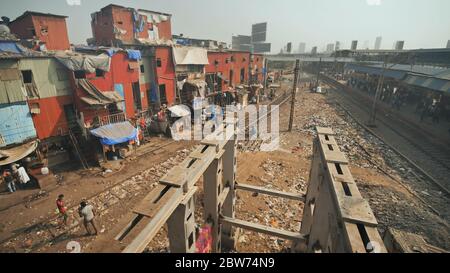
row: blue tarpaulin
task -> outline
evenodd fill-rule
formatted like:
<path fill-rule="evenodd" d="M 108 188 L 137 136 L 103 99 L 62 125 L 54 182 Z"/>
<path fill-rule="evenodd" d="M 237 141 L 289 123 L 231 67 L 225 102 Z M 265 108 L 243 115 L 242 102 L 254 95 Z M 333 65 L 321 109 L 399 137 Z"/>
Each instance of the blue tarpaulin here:
<path fill-rule="evenodd" d="M 141 52 L 138 50 L 127 50 L 128 58 L 128 59 L 133 60 L 141 60 L 142 56 L 141 57 Z"/>
<path fill-rule="evenodd" d="M 9 52 L 21 54 L 22 52 L 22 51 L 17 45 L 15 42 L 0 42 L 0 52 Z"/>
<path fill-rule="evenodd" d="M 92 135 L 96 136 L 96 137 L 100 138 L 100 142 L 104 145 L 114 145 L 127 142 L 136 139 L 137 135 L 137 129 L 132 126 L 130 122 L 126 121 L 126 122 L 111 124 L 99 127 L 90 131 Z"/>

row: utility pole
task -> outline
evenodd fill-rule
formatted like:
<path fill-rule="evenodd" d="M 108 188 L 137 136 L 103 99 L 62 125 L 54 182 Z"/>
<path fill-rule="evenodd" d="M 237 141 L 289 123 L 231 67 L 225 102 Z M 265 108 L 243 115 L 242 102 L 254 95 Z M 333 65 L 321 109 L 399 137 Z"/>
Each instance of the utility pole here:
<path fill-rule="evenodd" d="M 294 114 L 295 104 L 295 98 L 299 76 L 300 65 L 300 61 L 298 58 L 296 61 L 294 73 L 294 79 L 292 92 L 290 116 L 289 121 L 289 127 L 288 131 L 290 132 L 292 131 Z"/>
<path fill-rule="evenodd" d="M 319 61 L 319 65 L 317 73 L 316 85 L 315 89 L 316 87 L 316 92 L 317 90 L 318 85 L 319 87 L 319 81 L 321 66 L 322 58 L 320 57 Z"/>

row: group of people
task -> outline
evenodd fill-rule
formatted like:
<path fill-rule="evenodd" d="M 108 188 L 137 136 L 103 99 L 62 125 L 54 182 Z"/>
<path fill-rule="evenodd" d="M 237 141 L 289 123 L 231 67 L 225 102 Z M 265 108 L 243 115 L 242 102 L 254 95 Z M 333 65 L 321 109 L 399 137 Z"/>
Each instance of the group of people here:
<path fill-rule="evenodd" d="M 450 123 L 450 105 L 449 100 L 444 99 L 443 95 L 435 92 L 413 92 L 402 87 L 397 87 L 386 83 L 381 88 L 379 96 L 380 101 L 391 105 L 395 110 L 401 110 L 401 107 L 408 104 L 412 105 L 416 105 L 415 109 L 415 113 L 419 115 L 421 122 L 430 116 L 433 123 L 439 124 L 441 118 L 445 117 L 446 121 Z M 376 92 L 378 82 L 375 80 L 369 80 L 353 77 L 348 80 L 348 86 L 356 88 L 362 91 L 366 92 L 370 95 L 374 96 Z"/>
<path fill-rule="evenodd" d="M 2 178 L 10 194 L 15 192 L 19 189 L 24 189 L 28 188 L 31 180 L 24 166 L 20 166 L 19 164 L 13 164 L 8 168 L 4 168 L 2 172 Z"/>
<path fill-rule="evenodd" d="M 78 213 L 81 218 L 83 218 L 83 223 L 85 227 L 87 234 L 85 235 L 97 235 L 98 233 L 94 220 L 96 214 L 95 210 L 93 206 L 87 203 L 84 199 L 80 204 L 78 209 Z M 60 226 L 67 226 L 68 214 L 68 210 L 65 204 L 64 198 L 65 196 L 61 193 L 56 200 L 56 205 L 58 210 L 60 222 Z M 90 226 L 92 227 L 94 232 L 91 232 Z"/>

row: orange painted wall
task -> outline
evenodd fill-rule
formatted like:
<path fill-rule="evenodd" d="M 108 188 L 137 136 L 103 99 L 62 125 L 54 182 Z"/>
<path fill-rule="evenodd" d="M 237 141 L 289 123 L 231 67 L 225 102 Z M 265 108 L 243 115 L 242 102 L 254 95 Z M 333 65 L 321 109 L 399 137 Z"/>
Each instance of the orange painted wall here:
<path fill-rule="evenodd" d="M 68 126 L 64 110 L 64 105 L 69 105 L 73 103 L 73 98 L 70 94 L 69 96 L 62 96 L 39 99 L 29 100 L 28 102 L 31 108 L 31 104 L 39 104 L 40 112 L 39 114 L 33 114 L 32 117 L 35 128 L 39 139 L 44 139 L 48 138 L 52 136 L 56 136 L 61 135 L 61 129 L 63 133 L 67 133 Z"/>

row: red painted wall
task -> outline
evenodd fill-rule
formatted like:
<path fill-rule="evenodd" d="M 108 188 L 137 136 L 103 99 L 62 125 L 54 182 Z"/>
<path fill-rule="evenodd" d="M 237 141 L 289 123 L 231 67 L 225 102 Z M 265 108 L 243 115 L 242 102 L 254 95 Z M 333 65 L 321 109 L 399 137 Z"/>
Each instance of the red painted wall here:
<path fill-rule="evenodd" d="M 171 23 L 171 19 L 168 20 L 157 24 L 158 30 L 159 38 L 165 40 L 172 40 L 172 32 Z"/>
<path fill-rule="evenodd" d="M 156 77 L 157 77 L 158 85 L 166 84 L 166 95 L 169 105 L 172 105 L 175 101 L 176 96 L 175 91 L 175 81 L 174 81 L 176 77 L 172 55 L 172 51 L 171 47 L 163 46 L 157 46 L 155 52 L 156 56 L 156 60 L 159 59 L 161 60 L 161 67 L 156 67 L 157 72 Z"/>
<path fill-rule="evenodd" d="M 114 91 L 114 84 L 123 84 L 126 113 L 127 117 L 134 117 L 136 109 L 135 110 L 133 97 L 132 84 L 139 81 L 139 69 L 129 70 L 129 63 L 134 61 L 128 60 L 127 52 L 118 52 L 112 57 L 111 62 L 110 71 L 105 73 L 104 77 L 96 77 L 95 73 L 86 75 L 86 78 L 101 91 Z M 75 85 L 75 81 L 73 78 L 73 84 L 76 90 L 75 99 L 78 111 L 84 113 L 85 118 L 85 122 L 91 122 L 94 117 L 98 115 L 106 115 L 110 114 L 106 110 L 102 111 L 92 109 L 78 98 L 87 96 L 85 91 Z M 140 99 L 145 110 L 146 105 L 145 98 Z M 141 90 L 142 92 L 142 86 L 140 86 Z"/>
<path fill-rule="evenodd" d="M 29 15 L 12 22 L 11 21 L 10 27 L 12 32 L 16 34 L 23 39 L 29 39 L 33 38 L 33 34 L 30 28 L 34 28 L 37 38 L 45 43 L 48 50 L 68 50 L 70 47 L 66 22 L 65 18 L 60 18 L 49 16 L 41 16 Z M 48 31 L 47 36 L 41 33 L 41 27 L 47 27 Z"/>
<path fill-rule="evenodd" d="M 134 29 L 133 14 L 132 10 L 125 8 L 113 6 L 107 6 L 100 11 L 96 13 L 96 19 L 91 22 L 92 29 L 94 38 L 96 38 L 96 44 L 99 45 L 110 46 L 112 41 L 116 39 L 114 32 L 114 25 L 121 29 L 126 31 L 126 33 L 120 36 L 120 40 L 126 43 L 134 43 Z M 138 34 L 138 38 L 148 38 L 148 31 L 149 27 L 146 23 L 144 26 L 144 30 Z M 144 16 L 145 21 L 148 19 Z"/>
<path fill-rule="evenodd" d="M 64 110 L 64 105 L 69 105 L 73 103 L 73 98 L 70 94 L 69 96 L 62 96 L 39 99 L 29 100 L 28 102 L 30 106 L 35 103 L 39 104 L 40 109 L 40 113 L 32 115 L 33 122 L 37 132 L 38 138 L 42 140 L 53 136 L 57 136 L 61 135 L 61 130 L 64 135 L 68 130 L 68 126 Z"/>
<path fill-rule="evenodd" d="M 234 81 L 235 85 L 239 85 L 241 83 L 240 80 L 240 73 L 242 68 L 244 68 L 245 69 L 244 80 L 243 84 L 247 84 L 249 73 L 248 69 L 249 67 L 250 57 L 250 53 L 248 52 L 232 52 L 232 57 L 233 55 L 234 60 L 231 65 L 231 66 L 234 71 Z"/>
<path fill-rule="evenodd" d="M 208 57 L 209 65 L 205 66 L 206 73 L 222 73 L 225 79 L 229 81 L 228 83 L 222 82 L 222 91 L 227 91 L 232 84 L 236 85 L 237 81 L 230 79 L 230 72 L 233 68 L 233 64 L 231 61 L 232 54 L 229 52 L 218 52 L 208 51 Z M 234 74 L 232 78 L 235 78 Z M 218 62 L 216 65 L 216 61 Z"/>

